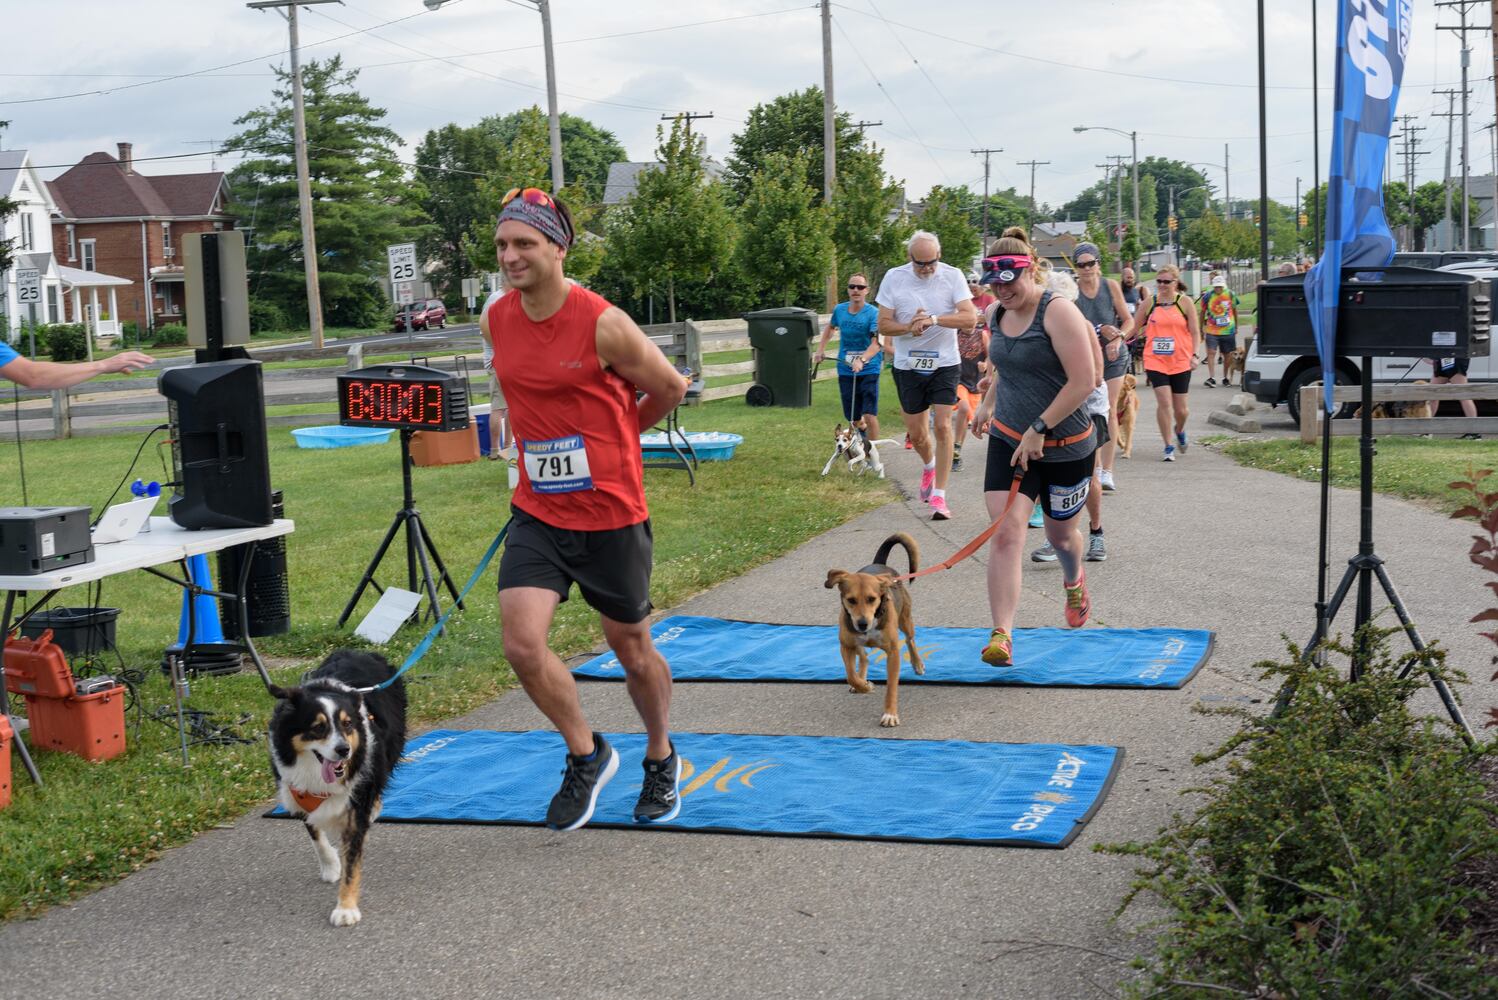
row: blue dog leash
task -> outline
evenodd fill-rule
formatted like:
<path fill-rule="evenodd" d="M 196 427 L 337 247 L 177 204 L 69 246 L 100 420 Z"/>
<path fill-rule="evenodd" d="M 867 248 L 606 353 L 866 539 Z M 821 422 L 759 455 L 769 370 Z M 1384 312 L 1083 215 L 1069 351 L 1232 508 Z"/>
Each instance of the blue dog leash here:
<path fill-rule="evenodd" d="M 361 694 L 382 690 L 390 686 L 421 659 L 427 653 L 449 617 L 483 575 L 502 543 L 512 522 L 512 518 L 505 522 L 481 559 L 473 573 L 460 592 L 457 600 L 434 624 L 424 637 L 408 655 L 396 673 L 390 678 L 376 686 L 357 689 Z"/>

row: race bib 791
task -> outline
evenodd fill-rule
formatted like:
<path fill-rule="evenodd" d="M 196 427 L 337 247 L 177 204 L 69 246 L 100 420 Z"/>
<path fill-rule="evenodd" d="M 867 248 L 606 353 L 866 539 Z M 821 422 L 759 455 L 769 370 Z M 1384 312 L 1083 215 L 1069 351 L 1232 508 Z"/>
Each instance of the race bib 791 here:
<path fill-rule="evenodd" d="M 562 493 L 593 489 L 593 483 L 584 441 L 581 435 L 543 441 L 520 441 L 527 474 L 532 490 L 537 493 Z"/>

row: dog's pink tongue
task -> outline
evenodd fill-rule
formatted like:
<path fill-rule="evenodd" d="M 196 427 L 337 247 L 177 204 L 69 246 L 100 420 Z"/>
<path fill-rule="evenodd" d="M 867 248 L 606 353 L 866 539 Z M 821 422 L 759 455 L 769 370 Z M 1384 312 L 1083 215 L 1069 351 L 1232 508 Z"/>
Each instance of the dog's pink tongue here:
<path fill-rule="evenodd" d="M 324 782 L 330 784 L 336 783 L 337 779 L 336 765 L 333 761 L 325 760 L 321 760 L 321 777 Z"/>

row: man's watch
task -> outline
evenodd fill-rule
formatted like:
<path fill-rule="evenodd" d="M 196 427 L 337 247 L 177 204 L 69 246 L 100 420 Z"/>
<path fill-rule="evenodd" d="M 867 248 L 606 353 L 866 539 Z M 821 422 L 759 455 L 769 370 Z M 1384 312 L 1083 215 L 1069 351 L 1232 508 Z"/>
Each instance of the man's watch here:
<path fill-rule="evenodd" d="M 1030 426 L 1030 429 L 1044 437 L 1049 429 L 1042 418 L 1037 417 Z"/>

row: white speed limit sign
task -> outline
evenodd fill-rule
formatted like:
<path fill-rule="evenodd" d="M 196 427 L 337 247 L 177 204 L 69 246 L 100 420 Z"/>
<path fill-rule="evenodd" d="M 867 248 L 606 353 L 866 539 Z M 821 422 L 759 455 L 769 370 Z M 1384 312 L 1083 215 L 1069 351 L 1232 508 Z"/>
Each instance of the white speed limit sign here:
<path fill-rule="evenodd" d="M 40 270 L 36 268 L 16 268 L 17 290 L 17 300 L 20 305 L 37 304 L 41 302 L 41 283 Z"/>
<path fill-rule="evenodd" d="M 397 283 L 413 281 L 416 277 L 417 267 L 416 245 L 412 243 L 387 246 L 390 279 L 392 283 Z"/>

